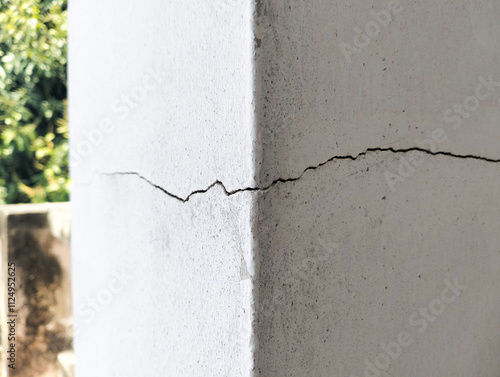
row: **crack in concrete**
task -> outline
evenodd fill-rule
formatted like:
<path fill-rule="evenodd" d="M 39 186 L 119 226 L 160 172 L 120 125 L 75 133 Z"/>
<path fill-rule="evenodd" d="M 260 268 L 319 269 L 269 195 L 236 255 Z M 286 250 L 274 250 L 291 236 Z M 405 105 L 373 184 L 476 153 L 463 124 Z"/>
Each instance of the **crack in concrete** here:
<path fill-rule="evenodd" d="M 372 152 L 391 152 L 396 154 L 401 153 L 406 153 L 414 151 L 424 153 L 430 155 L 442 155 L 455 158 L 466 159 L 473 159 L 493 163 L 499 163 L 500 159 L 493 159 L 481 156 L 467 155 L 459 155 L 448 152 L 440 151 L 434 152 L 421 148 L 413 147 L 405 149 L 383 148 L 369 148 L 364 151 L 354 156 L 350 155 L 340 156 L 334 156 L 323 162 L 315 166 L 307 167 L 298 177 L 285 179 L 281 178 L 275 180 L 267 186 L 263 187 L 247 187 L 229 191 L 222 182 L 218 180 L 214 182 L 205 189 L 196 190 L 192 192 L 184 198 L 176 195 L 159 186 L 137 172 L 123 172 L 101 173 L 106 176 L 127 175 L 131 175 L 136 176 L 143 180 L 153 187 L 161 191 L 167 195 L 175 199 L 184 203 L 188 202 L 193 195 L 206 193 L 218 184 L 224 191 L 227 197 L 242 192 L 267 191 L 277 184 L 297 181 L 301 179 L 306 172 L 311 170 L 315 170 L 335 160 L 355 160 Z"/>

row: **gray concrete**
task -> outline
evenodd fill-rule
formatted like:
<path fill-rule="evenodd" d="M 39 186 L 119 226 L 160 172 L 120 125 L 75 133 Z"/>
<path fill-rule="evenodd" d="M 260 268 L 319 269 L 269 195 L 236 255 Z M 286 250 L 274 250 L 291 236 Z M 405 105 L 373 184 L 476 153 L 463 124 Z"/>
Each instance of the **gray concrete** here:
<path fill-rule="evenodd" d="M 500 118 L 499 96 L 500 34 L 500 4 L 495 1 L 456 1 L 452 2 L 372 0 L 358 4 L 348 1 L 321 1 L 310 4 L 277 0 L 258 2 L 255 31 L 259 46 L 256 50 L 256 75 L 258 123 L 262 133 L 263 151 L 261 182 L 265 185 L 278 178 L 298 177 L 306 167 L 316 166 L 334 156 L 356 155 L 371 148 L 405 149 L 415 147 L 445 151 L 458 154 L 500 158 L 498 147 L 500 128 L 495 120 Z M 477 96 L 483 98 L 475 110 L 453 112 L 454 106 L 470 101 L 469 108 L 475 109 L 474 100 L 466 98 Z M 497 87 L 475 90 L 491 75 Z M 356 48 L 358 32 L 362 33 L 369 44 L 363 48 Z M 386 26 L 380 25 L 372 14 L 386 13 Z M 369 39 L 365 30 L 373 28 L 378 23 L 379 34 Z M 344 54 L 342 46 L 347 45 L 360 51 Z M 435 129 L 434 138 L 443 142 L 428 143 Z"/>
<path fill-rule="evenodd" d="M 500 296 L 497 288 L 500 283 L 500 235 L 497 230 L 500 219 L 500 165 L 481 161 L 443 156 L 418 156 L 427 168 L 415 176 L 405 189 L 392 194 L 387 188 L 383 173 L 398 163 L 397 156 L 388 151 L 350 160 L 335 161 L 317 170 L 306 172 L 300 181 L 276 186 L 260 197 L 259 206 L 262 210 L 259 237 L 261 257 L 257 364 L 263 376 L 306 376 L 313 370 L 316 376 L 497 376 L 499 371 L 500 327 Z M 456 294 L 449 290 L 442 293 L 448 282 L 455 284 L 465 287 Z M 404 332 L 405 346 L 387 348 Z M 366 362 L 375 365 L 374 372 L 365 372 Z"/>
<path fill-rule="evenodd" d="M 500 3 L 493 1 L 421 1 L 309 2 L 225 0 L 187 4 L 181 1 L 117 2 L 96 3 L 76 1 L 70 11 L 70 107 L 74 216 L 73 228 L 74 300 L 76 327 L 77 377 L 93 375 L 97 369 L 102 376 L 317 376 L 498 376 L 500 339 L 499 246 L 500 203 L 498 162 L 500 73 Z"/>
<path fill-rule="evenodd" d="M 258 123 L 262 131 L 263 157 L 259 183 L 266 187 L 278 178 L 301 178 L 295 182 L 279 183 L 259 196 L 259 229 L 260 281 L 257 368 L 262 376 L 333 376 L 371 376 L 400 375 L 423 376 L 497 376 L 499 372 L 500 324 L 497 314 L 500 303 L 498 288 L 500 252 L 498 235 L 500 198 L 499 159 L 500 80 L 499 27 L 500 4 L 492 1 L 422 2 L 415 1 L 326 2 L 307 4 L 272 1 L 260 3 L 256 20 L 257 49 Z M 442 312 L 437 301 L 446 284 L 455 280 L 468 288 Z M 402 331 L 408 333 L 407 346 L 393 346 L 393 357 L 380 345 L 395 342 Z M 362 45 L 356 38 L 359 30 L 376 32 L 375 21 L 380 32 Z M 439 316 L 422 317 L 413 313 L 432 304 Z M 430 155 L 423 152 L 446 152 L 450 155 Z M 405 154 L 405 149 L 421 149 Z"/>

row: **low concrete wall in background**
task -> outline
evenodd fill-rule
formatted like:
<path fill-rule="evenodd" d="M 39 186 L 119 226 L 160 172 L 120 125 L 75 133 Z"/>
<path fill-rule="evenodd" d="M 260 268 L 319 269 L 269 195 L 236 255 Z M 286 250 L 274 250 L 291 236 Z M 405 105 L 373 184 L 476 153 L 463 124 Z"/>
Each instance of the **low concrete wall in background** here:
<path fill-rule="evenodd" d="M 1 304 L 2 376 L 45 377 L 68 377 L 72 375 L 72 362 L 65 362 L 63 366 L 59 359 L 68 359 L 67 355 L 72 353 L 72 313 L 69 246 L 71 211 L 69 203 L 45 203 L 47 204 L 8 205 L 0 207 L 0 246 L 2 254 Z M 11 350 L 16 354 L 13 360 L 11 357 Z"/>

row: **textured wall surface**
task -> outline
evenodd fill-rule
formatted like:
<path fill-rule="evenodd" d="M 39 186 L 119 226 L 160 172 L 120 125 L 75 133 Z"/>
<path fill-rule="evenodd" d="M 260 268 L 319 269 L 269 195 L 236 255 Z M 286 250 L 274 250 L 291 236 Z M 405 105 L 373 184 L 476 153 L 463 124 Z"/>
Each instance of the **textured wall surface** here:
<path fill-rule="evenodd" d="M 500 92 L 500 23 L 500 4 L 496 1 L 419 1 L 371 0 L 358 3 L 347 1 L 317 1 L 311 2 L 261 1 L 257 9 L 255 33 L 257 39 L 256 57 L 257 114 L 263 142 L 263 166 L 260 180 L 265 184 L 278 178 L 298 177 L 306 167 L 319 165 L 333 156 L 356 155 L 370 148 L 392 148 L 397 150 L 415 147 L 499 159 L 500 128 L 494 120 L 500 118 L 498 99 Z M 497 86 L 480 85 L 491 76 Z M 439 140 L 434 147 L 425 141 L 433 137 Z"/>
<path fill-rule="evenodd" d="M 102 376 L 288 376 L 498 376 L 500 342 L 499 295 L 500 243 L 499 106 L 500 84 L 500 3 L 496 1 L 335 1 L 229 0 L 182 2 L 176 0 L 120 3 L 75 0 L 70 10 L 70 108 L 74 215 L 73 225 L 74 301 L 76 327 L 77 377 L 91 376 L 98 369 Z"/>
<path fill-rule="evenodd" d="M 259 238 L 261 252 L 258 366 L 262 376 L 306 376 L 312 371 L 318 376 L 498 376 L 500 365 L 498 355 L 500 347 L 500 295 L 497 288 L 500 283 L 500 235 L 498 231 L 500 220 L 500 165 L 487 162 L 443 156 L 417 155 L 421 152 L 411 152 L 427 167 L 402 189 L 391 194 L 382 175 L 398 161 L 392 152 L 378 152 L 352 160 L 335 161 L 316 170 L 306 172 L 301 180 L 280 185 L 261 196 L 258 208 L 262 208 Z M 457 293 L 449 289 L 447 284 L 458 285 Z M 405 346 L 394 345 L 400 335 Z"/>
<path fill-rule="evenodd" d="M 278 179 L 294 179 L 274 186 L 259 195 L 259 251 L 260 255 L 257 369 L 262 376 L 355 376 L 497 376 L 499 372 L 500 327 L 499 310 L 500 248 L 499 229 L 500 89 L 500 3 L 495 1 L 373 1 L 291 2 L 262 0 L 256 10 L 257 123 L 261 130 L 263 148 L 260 183 L 263 187 Z M 454 284 L 465 287 L 453 298 L 446 284 Z"/>

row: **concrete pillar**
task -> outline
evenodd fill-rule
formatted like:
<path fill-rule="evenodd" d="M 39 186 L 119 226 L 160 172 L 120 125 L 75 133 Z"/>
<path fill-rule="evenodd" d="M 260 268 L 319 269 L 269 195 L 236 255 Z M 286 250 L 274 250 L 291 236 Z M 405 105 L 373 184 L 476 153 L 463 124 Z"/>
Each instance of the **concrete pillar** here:
<path fill-rule="evenodd" d="M 500 3 L 493 1 L 338 1 L 308 2 L 273 0 L 106 2 L 75 0 L 70 8 L 70 109 L 73 187 L 73 222 L 72 239 L 77 377 L 92 376 L 97 369 L 102 376 L 373 376 L 396 375 L 427 376 L 496 376 L 500 367 L 500 292 L 500 209 L 499 120 L 500 68 Z"/>

